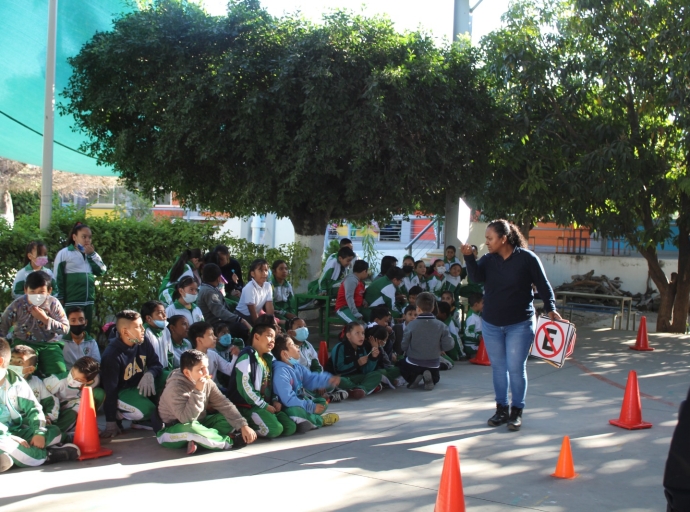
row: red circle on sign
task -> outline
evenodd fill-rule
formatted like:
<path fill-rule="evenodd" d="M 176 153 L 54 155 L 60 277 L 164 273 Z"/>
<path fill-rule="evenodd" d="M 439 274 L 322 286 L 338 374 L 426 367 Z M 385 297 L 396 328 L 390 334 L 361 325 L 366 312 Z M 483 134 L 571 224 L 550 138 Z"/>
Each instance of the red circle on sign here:
<path fill-rule="evenodd" d="M 535 344 L 538 352 L 545 358 L 549 359 L 553 358 L 559 354 L 565 345 L 565 336 L 562 327 L 558 323 L 554 322 L 549 322 L 542 325 L 537 331 L 535 339 Z M 547 326 L 555 325 L 560 332 L 563 343 L 557 350 L 554 341 L 551 342 L 554 349 L 554 353 L 548 355 L 544 353 L 540 347 L 539 336 L 542 330 L 546 331 Z"/>

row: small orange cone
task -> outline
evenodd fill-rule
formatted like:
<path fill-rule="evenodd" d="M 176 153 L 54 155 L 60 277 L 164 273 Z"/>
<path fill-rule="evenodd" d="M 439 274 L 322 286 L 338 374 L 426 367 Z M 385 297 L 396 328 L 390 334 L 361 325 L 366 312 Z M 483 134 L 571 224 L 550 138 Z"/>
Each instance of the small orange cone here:
<path fill-rule="evenodd" d="M 448 446 L 445 457 L 435 508 L 435 512 L 465 512 L 465 508 L 464 495 L 459 463 L 459 455 L 455 446 Z"/>
<path fill-rule="evenodd" d="M 629 347 L 631 350 L 642 351 L 652 351 L 655 349 L 649 346 L 648 336 L 647 329 L 646 316 L 642 316 L 640 320 L 640 324 L 638 330 L 635 346 Z"/>
<path fill-rule="evenodd" d="M 318 354 L 318 360 L 322 367 L 326 367 L 325 366 L 328 360 L 329 355 L 327 342 L 323 340 L 320 344 L 320 346 Z"/>
<path fill-rule="evenodd" d="M 564 436 L 559 457 L 555 471 L 551 476 L 556 478 L 569 479 L 576 478 L 580 474 L 575 473 L 571 450 L 571 448 L 569 436 Z"/>
<path fill-rule="evenodd" d="M 101 448 L 99 434 L 93 397 L 93 392 L 90 387 L 86 386 L 82 388 L 82 392 L 74 439 L 74 443 L 78 446 L 81 452 L 80 460 L 92 459 L 104 456 L 108 456 L 112 454 L 112 450 Z"/>
<path fill-rule="evenodd" d="M 637 375 L 635 371 L 631 370 L 629 374 L 619 420 L 609 420 L 609 424 L 630 430 L 634 430 L 651 428 L 653 424 L 642 421 L 642 412 L 640 394 L 638 384 Z"/>
<path fill-rule="evenodd" d="M 470 363 L 478 365 L 490 366 L 491 365 L 484 343 L 483 337 L 480 338 L 480 342 L 477 353 L 474 358 L 470 359 Z"/>

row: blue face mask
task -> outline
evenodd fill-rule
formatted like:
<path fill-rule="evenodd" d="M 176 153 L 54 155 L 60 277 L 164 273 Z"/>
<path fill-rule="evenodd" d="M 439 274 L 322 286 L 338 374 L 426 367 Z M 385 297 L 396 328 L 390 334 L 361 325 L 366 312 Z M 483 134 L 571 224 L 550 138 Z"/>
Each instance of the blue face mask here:
<path fill-rule="evenodd" d="M 218 342 L 221 346 L 226 347 L 230 346 L 232 343 L 232 339 L 231 335 L 226 333 L 218 338 Z"/>
<path fill-rule="evenodd" d="M 165 328 L 166 324 L 166 321 L 162 320 L 154 320 L 154 325 L 160 329 L 161 329 Z"/>
<path fill-rule="evenodd" d="M 291 365 L 295 366 L 300 364 L 299 359 L 297 359 L 290 357 L 289 360 L 288 360 Z"/>
<path fill-rule="evenodd" d="M 85 253 L 85 247 L 83 245 L 79 244 L 77 244 L 77 248 L 81 253 Z"/>
<path fill-rule="evenodd" d="M 295 330 L 295 339 L 300 342 L 305 342 L 307 339 L 309 335 L 309 331 L 307 327 L 301 327 L 296 329 Z"/>

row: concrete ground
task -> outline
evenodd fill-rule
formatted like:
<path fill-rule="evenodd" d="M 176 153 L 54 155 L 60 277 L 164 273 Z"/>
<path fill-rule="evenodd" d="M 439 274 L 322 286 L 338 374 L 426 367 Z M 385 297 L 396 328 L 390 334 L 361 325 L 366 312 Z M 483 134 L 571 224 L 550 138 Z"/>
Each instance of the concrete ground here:
<path fill-rule="evenodd" d="M 650 334 L 650 342 L 656 351 L 643 353 L 627 350 L 634 340 L 634 333 L 604 329 L 580 328 L 574 357 L 561 370 L 531 359 L 527 366 L 530 379 L 523 429 L 517 433 L 485 425 L 494 408 L 490 368 L 462 363 L 444 374 L 434 392 L 401 388 L 331 406 L 341 419 L 337 425 L 290 438 L 258 442 L 237 452 L 185 454 L 158 446 L 151 432 L 131 431 L 107 444 L 115 452 L 110 458 L 25 470 L 12 469 L 0 477 L 0 507 L 4 512 L 48 510 L 52 512 L 146 510 L 203 510 L 241 507 L 257 511 L 433 511 L 446 447 L 453 444 L 458 448 L 467 509 L 478 512 L 493 512 L 510 510 L 639 512 L 666 510 L 661 481 L 678 406 L 690 386 L 690 337 Z M 629 431 L 610 426 L 607 420 L 618 417 L 629 369 L 638 371 L 644 419 L 654 424 L 650 430 Z M 552 479 L 563 436 L 569 434 L 578 478 L 571 480 Z"/>

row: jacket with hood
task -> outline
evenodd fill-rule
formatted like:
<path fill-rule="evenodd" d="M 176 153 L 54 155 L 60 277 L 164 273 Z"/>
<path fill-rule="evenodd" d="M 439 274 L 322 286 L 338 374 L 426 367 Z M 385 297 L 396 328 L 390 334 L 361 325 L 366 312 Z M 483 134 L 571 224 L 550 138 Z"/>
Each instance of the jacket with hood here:
<path fill-rule="evenodd" d="M 0 430 L 11 433 L 15 430 L 23 429 L 27 427 L 31 430 L 33 435 L 46 435 L 46 420 L 42 409 L 28 383 L 20 376 L 12 370 L 8 369 L 6 374 L 5 381 L 0 386 Z"/>
<path fill-rule="evenodd" d="M 273 391 L 281 403 L 286 407 L 300 407 L 304 409 L 309 413 L 314 414 L 315 404 L 311 399 L 305 397 L 305 389 L 312 390 L 330 388 L 329 379 L 333 376 L 329 373 L 325 372 L 317 373 L 311 371 L 300 364 L 292 365 L 286 363 L 282 361 L 273 360 Z"/>
<path fill-rule="evenodd" d="M 203 391 L 197 390 L 194 383 L 185 376 L 180 369 L 176 369 L 170 374 L 160 398 L 158 409 L 161 420 L 167 425 L 171 425 L 177 422 L 184 423 L 203 420 L 207 414 L 207 408 L 211 408 L 222 414 L 231 426 L 236 430 L 248 424 L 235 407 L 220 391 L 212 380 L 206 378 Z"/>

